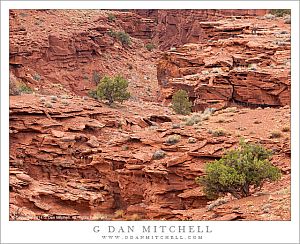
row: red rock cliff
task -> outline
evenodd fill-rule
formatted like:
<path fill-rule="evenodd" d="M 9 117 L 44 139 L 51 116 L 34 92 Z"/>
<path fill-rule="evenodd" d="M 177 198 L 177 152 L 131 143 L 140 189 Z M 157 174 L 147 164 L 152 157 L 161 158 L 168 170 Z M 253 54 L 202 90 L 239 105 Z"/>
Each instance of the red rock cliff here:
<path fill-rule="evenodd" d="M 256 19 L 248 18 L 242 18 L 238 20 L 230 18 L 219 21 L 209 22 L 198 22 L 208 39 L 199 41 L 199 44 L 187 44 L 181 47 L 171 49 L 163 54 L 158 63 L 158 80 L 161 87 L 161 98 L 169 100 L 176 89 L 183 89 L 188 90 L 190 98 L 194 103 L 194 110 L 202 110 L 209 106 L 216 107 L 221 107 L 229 103 L 236 103 L 245 105 L 262 106 L 282 106 L 290 103 L 290 25 L 284 23 L 282 18 L 275 23 L 267 19 L 261 19 L 258 23 Z"/>

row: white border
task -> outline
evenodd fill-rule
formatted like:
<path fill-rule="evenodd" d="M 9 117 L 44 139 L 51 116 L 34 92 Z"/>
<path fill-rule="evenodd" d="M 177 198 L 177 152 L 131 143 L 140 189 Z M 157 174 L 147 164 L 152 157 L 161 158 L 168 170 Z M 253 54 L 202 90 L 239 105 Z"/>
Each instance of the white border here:
<path fill-rule="evenodd" d="M 162 1 L 116 1 L 84 1 L 80 2 L 72 1 L 45 1 L 41 2 L 33 1 L 6 1 L 1 3 L 1 103 L 1 207 L 1 241 L 7 243 L 85 243 L 118 242 L 114 240 L 110 241 L 100 239 L 98 234 L 92 233 L 93 225 L 100 225 L 103 230 L 111 223 L 115 226 L 119 225 L 134 225 L 139 226 L 144 225 L 209 225 L 214 233 L 204 234 L 202 240 L 183 241 L 187 243 L 281 243 L 299 243 L 299 137 L 299 72 L 298 68 L 299 62 L 299 1 L 259 1 L 226 1 L 212 1 L 184 1 L 180 2 Z M 9 56 L 9 32 L 8 17 L 9 9 L 34 9 L 39 8 L 58 9 L 152 9 L 215 9 L 216 5 L 220 9 L 245 9 L 292 8 L 292 61 L 291 65 L 292 75 L 292 146 L 292 221 L 253 221 L 237 222 L 205 221 L 181 222 L 159 221 L 123 222 L 119 221 L 109 222 L 94 222 L 90 221 L 74 222 L 33 222 L 24 222 L 8 221 L 9 167 L 9 137 L 8 130 L 9 126 L 8 111 L 9 98 L 8 93 L 9 68 L 8 64 Z M 141 243 L 141 240 L 122 240 L 122 243 Z M 168 242 L 161 240 L 151 240 L 147 243 Z M 167 243 L 182 243 L 182 240 L 172 240 Z"/>

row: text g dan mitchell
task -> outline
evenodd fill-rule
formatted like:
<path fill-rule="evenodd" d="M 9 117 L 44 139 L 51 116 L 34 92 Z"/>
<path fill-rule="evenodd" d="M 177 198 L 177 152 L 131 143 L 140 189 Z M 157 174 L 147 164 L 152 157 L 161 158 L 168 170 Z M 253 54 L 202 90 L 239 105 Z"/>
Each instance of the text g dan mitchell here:
<path fill-rule="evenodd" d="M 193 234 L 200 233 L 211 233 L 212 231 L 209 226 L 191 225 L 169 225 L 171 226 L 163 225 L 142 225 L 138 226 L 132 225 L 127 225 L 115 226 L 111 225 L 105 226 L 101 226 L 101 227 L 97 225 L 93 227 L 93 232 L 98 233 L 122 234 L 124 233 L 128 234 L 136 232 L 140 233 L 149 234 L 164 234 L 179 233 L 186 234 L 184 233 L 190 234 L 195 233 Z"/>

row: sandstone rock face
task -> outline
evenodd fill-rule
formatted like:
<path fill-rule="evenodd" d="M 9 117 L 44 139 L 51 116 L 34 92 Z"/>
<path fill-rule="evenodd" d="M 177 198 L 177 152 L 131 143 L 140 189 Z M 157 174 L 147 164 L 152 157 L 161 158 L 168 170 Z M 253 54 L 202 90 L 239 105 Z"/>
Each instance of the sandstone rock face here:
<path fill-rule="evenodd" d="M 237 20 L 225 20 L 214 22 L 201 22 L 199 23 L 205 30 L 206 35 L 209 36 L 209 40 L 194 44 L 187 44 L 169 51 L 163 53 L 158 63 L 158 80 L 161 87 L 161 99 L 169 100 L 175 91 L 179 89 L 184 89 L 188 91 L 192 101 L 194 101 L 194 110 L 202 110 L 208 107 L 214 107 L 219 108 L 232 103 L 252 106 L 282 106 L 290 104 L 290 25 L 283 23 L 283 19 L 276 25 L 268 20 L 261 19 L 259 25 L 252 19 L 241 19 Z M 253 33 L 254 24 L 256 29 Z"/>
<path fill-rule="evenodd" d="M 228 103 L 255 105 L 281 106 L 290 104 L 290 80 L 289 67 L 290 45 L 289 40 L 290 26 L 277 19 L 275 23 L 257 16 L 265 15 L 265 10 L 218 11 L 210 10 L 146 10 L 124 11 L 88 10 L 11 10 L 10 15 L 10 83 L 15 84 L 14 91 L 21 82 L 32 88 L 33 94 L 10 96 L 10 220 L 48 220 L 54 217 L 70 220 L 129 220 L 134 213 L 144 220 L 279 220 L 290 220 L 289 209 L 281 206 L 290 206 L 290 143 L 289 132 L 282 132 L 282 137 L 275 139 L 268 138 L 271 132 L 278 129 L 288 131 L 290 112 L 289 106 L 262 109 L 232 108 L 218 111 L 203 118 L 199 124 L 189 125 L 185 121 L 190 118 L 176 115 L 167 107 L 157 102 L 157 96 L 167 103 L 178 88 L 187 89 L 197 111 L 209 107 L 221 107 Z M 283 177 L 278 184 L 267 183 L 257 195 L 241 200 L 235 200 L 226 195 L 221 202 L 209 202 L 194 178 L 203 174 L 205 163 L 220 158 L 226 150 L 236 147 L 240 136 L 251 142 L 259 142 L 275 152 L 271 162 L 282 170 Z M 86 96 L 89 89 L 94 88 L 100 76 L 122 74 L 129 82 L 130 100 L 112 107 Z M 113 35 L 114 31 L 130 33 L 131 45 L 125 45 Z M 213 131 L 219 129 L 221 120 L 226 134 L 215 137 Z M 151 52 L 145 48 L 145 43 L 155 43 L 158 48 Z M 263 24 L 252 34 L 254 18 Z M 173 144 L 167 143 L 168 136 L 176 136 L 181 139 Z M 265 213 L 268 203 L 272 204 L 273 216 Z M 122 218 L 114 214 L 118 210 L 123 211 Z M 161 152 L 159 157 L 154 156 L 155 152 Z"/>
<path fill-rule="evenodd" d="M 191 195 L 185 193 L 186 189 L 197 187 L 193 179 L 202 172 L 201 168 L 186 169 L 202 160 L 188 155 L 189 148 L 172 147 L 174 154 L 160 160 L 153 160 L 152 155 L 157 146 L 157 138 L 166 135 L 151 130 L 149 126 L 134 132 L 130 128 L 137 124 L 139 119 L 122 114 L 100 106 L 95 101 L 89 100 L 82 104 L 80 99 L 73 98 L 69 99 L 72 105 L 64 105 L 61 98 L 50 108 L 45 108 L 39 97 L 32 95 L 25 95 L 24 100 L 16 99 L 19 97 L 12 97 L 10 106 L 11 154 L 11 179 L 10 183 L 12 204 L 20 205 L 21 203 L 36 214 L 44 214 L 78 216 L 89 218 L 99 211 L 103 214 L 112 214 L 118 209 L 128 209 L 129 213 L 138 213 L 145 218 L 174 218 L 170 211 L 174 209 L 186 209 L 206 206 L 207 198 L 199 191 Z M 222 143 L 222 139 L 217 142 L 207 140 L 205 144 L 193 146 L 192 151 L 211 143 Z M 120 126 L 125 129 L 122 133 L 118 133 Z M 150 120 L 160 115 L 151 115 Z M 168 151 L 169 146 L 165 146 L 164 150 Z M 170 123 L 163 120 L 158 123 Z M 171 130 L 167 134 L 176 132 Z"/>
<path fill-rule="evenodd" d="M 26 11 L 18 10 L 12 10 L 10 16 L 10 67 L 12 74 L 29 86 L 44 94 L 63 94 L 68 93 L 80 95 L 87 95 L 88 91 L 96 86 L 98 81 L 106 75 L 110 76 L 121 74 L 129 81 L 129 87 L 133 96 L 138 96 L 149 101 L 156 97 L 157 87 L 155 67 L 152 63 L 144 65 L 144 60 L 152 59 L 155 54 L 144 51 L 142 42 L 133 37 L 144 38 L 151 38 L 147 33 L 136 29 L 127 30 L 131 36 L 131 45 L 123 46 L 121 41 L 114 37 L 112 33 L 123 32 L 126 26 L 133 27 L 132 23 L 143 23 L 143 19 L 135 14 L 130 12 L 108 11 L 99 10 L 93 11 L 76 10 L 72 11 L 50 10 L 43 11 L 33 10 Z M 115 21 L 109 21 L 110 14 L 115 16 Z M 154 81 L 149 84 L 149 80 Z M 61 20 L 58 24 L 57 19 Z"/>
<path fill-rule="evenodd" d="M 165 50 L 171 47 L 179 46 L 188 43 L 197 43 L 204 40 L 208 40 L 209 37 L 200 22 L 214 21 L 222 19 L 227 16 L 262 16 L 266 14 L 268 10 L 206 10 L 201 10 L 134 10 L 134 12 L 148 20 L 150 24 L 148 24 L 147 28 L 152 31 L 152 37 L 154 42 L 163 50 Z M 152 26 L 153 21 L 156 25 Z"/>
<path fill-rule="evenodd" d="M 214 138 L 205 127 L 200 132 L 194 127 L 173 127 L 171 123 L 178 123 L 178 119 L 168 111 L 150 104 L 143 104 L 141 110 L 136 103 L 126 102 L 125 107 L 131 107 L 132 111 L 113 110 L 91 99 L 83 100 L 77 97 L 65 99 L 60 96 L 50 109 L 44 105 L 52 99 L 48 96 L 24 95 L 11 97 L 10 102 L 10 196 L 11 212 L 16 213 L 21 206 L 23 219 L 33 219 L 59 216 L 71 220 L 99 218 L 112 219 L 116 210 L 123 210 L 126 217 L 136 213 L 142 219 L 188 220 L 215 219 L 221 216 L 225 219 L 245 218 L 256 219 L 254 215 L 247 216 L 247 211 L 232 215 L 232 204 L 222 212 L 219 208 L 217 216 L 214 212 L 205 213 L 209 201 L 195 182 L 194 178 L 204 173 L 204 163 L 221 157 L 224 149 L 235 148 L 239 139 L 228 135 Z M 277 152 L 273 162 L 281 168 L 286 177 L 289 177 L 290 168 L 289 161 L 289 140 L 283 143 L 260 138 L 260 142 Z M 267 110 L 257 110 L 253 116 L 247 110 L 234 116 L 251 116 L 259 117 L 260 112 L 269 118 L 275 115 L 280 118 L 289 112 L 285 109 L 278 112 Z M 181 135 L 180 141 L 173 145 L 165 142 L 170 135 Z M 155 159 L 151 156 L 158 150 L 164 150 L 165 156 Z M 256 141 L 255 135 L 247 141 Z M 188 143 L 192 135 L 194 139 L 193 143 Z M 246 119 L 236 117 L 237 122 Z M 70 101 L 67 106 L 64 100 Z M 287 178 L 282 182 L 289 182 Z M 151 120 L 156 126 L 151 125 Z M 11 214 L 11 219 L 16 218 Z"/>

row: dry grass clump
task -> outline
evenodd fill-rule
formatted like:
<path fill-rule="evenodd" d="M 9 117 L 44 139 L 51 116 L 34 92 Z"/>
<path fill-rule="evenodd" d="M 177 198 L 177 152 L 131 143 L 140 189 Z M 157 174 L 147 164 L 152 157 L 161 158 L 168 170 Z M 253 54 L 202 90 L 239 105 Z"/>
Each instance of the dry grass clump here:
<path fill-rule="evenodd" d="M 280 138 L 282 136 L 281 132 L 277 131 L 273 131 L 273 133 L 272 131 L 269 138 L 274 139 L 276 138 Z"/>
<path fill-rule="evenodd" d="M 156 160 L 164 158 L 166 154 L 163 150 L 158 150 L 154 152 L 152 158 L 154 160 Z"/>
<path fill-rule="evenodd" d="M 114 215 L 116 219 L 117 218 L 123 218 L 125 214 L 123 210 L 116 210 Z"/>
<path fill-rule="evenodd" d="M 281 129 L 282 131 L 283 132 L 290 132 L 290 126 L 285 126 Z"/>
<path fill-rule="evenodd" d="M 181 136 L 176 134 L 172 135 L 171 135 L 166 139 L 166 143 L 169 144 L 173 145 L 177 143 L 181 140 Z"/>

